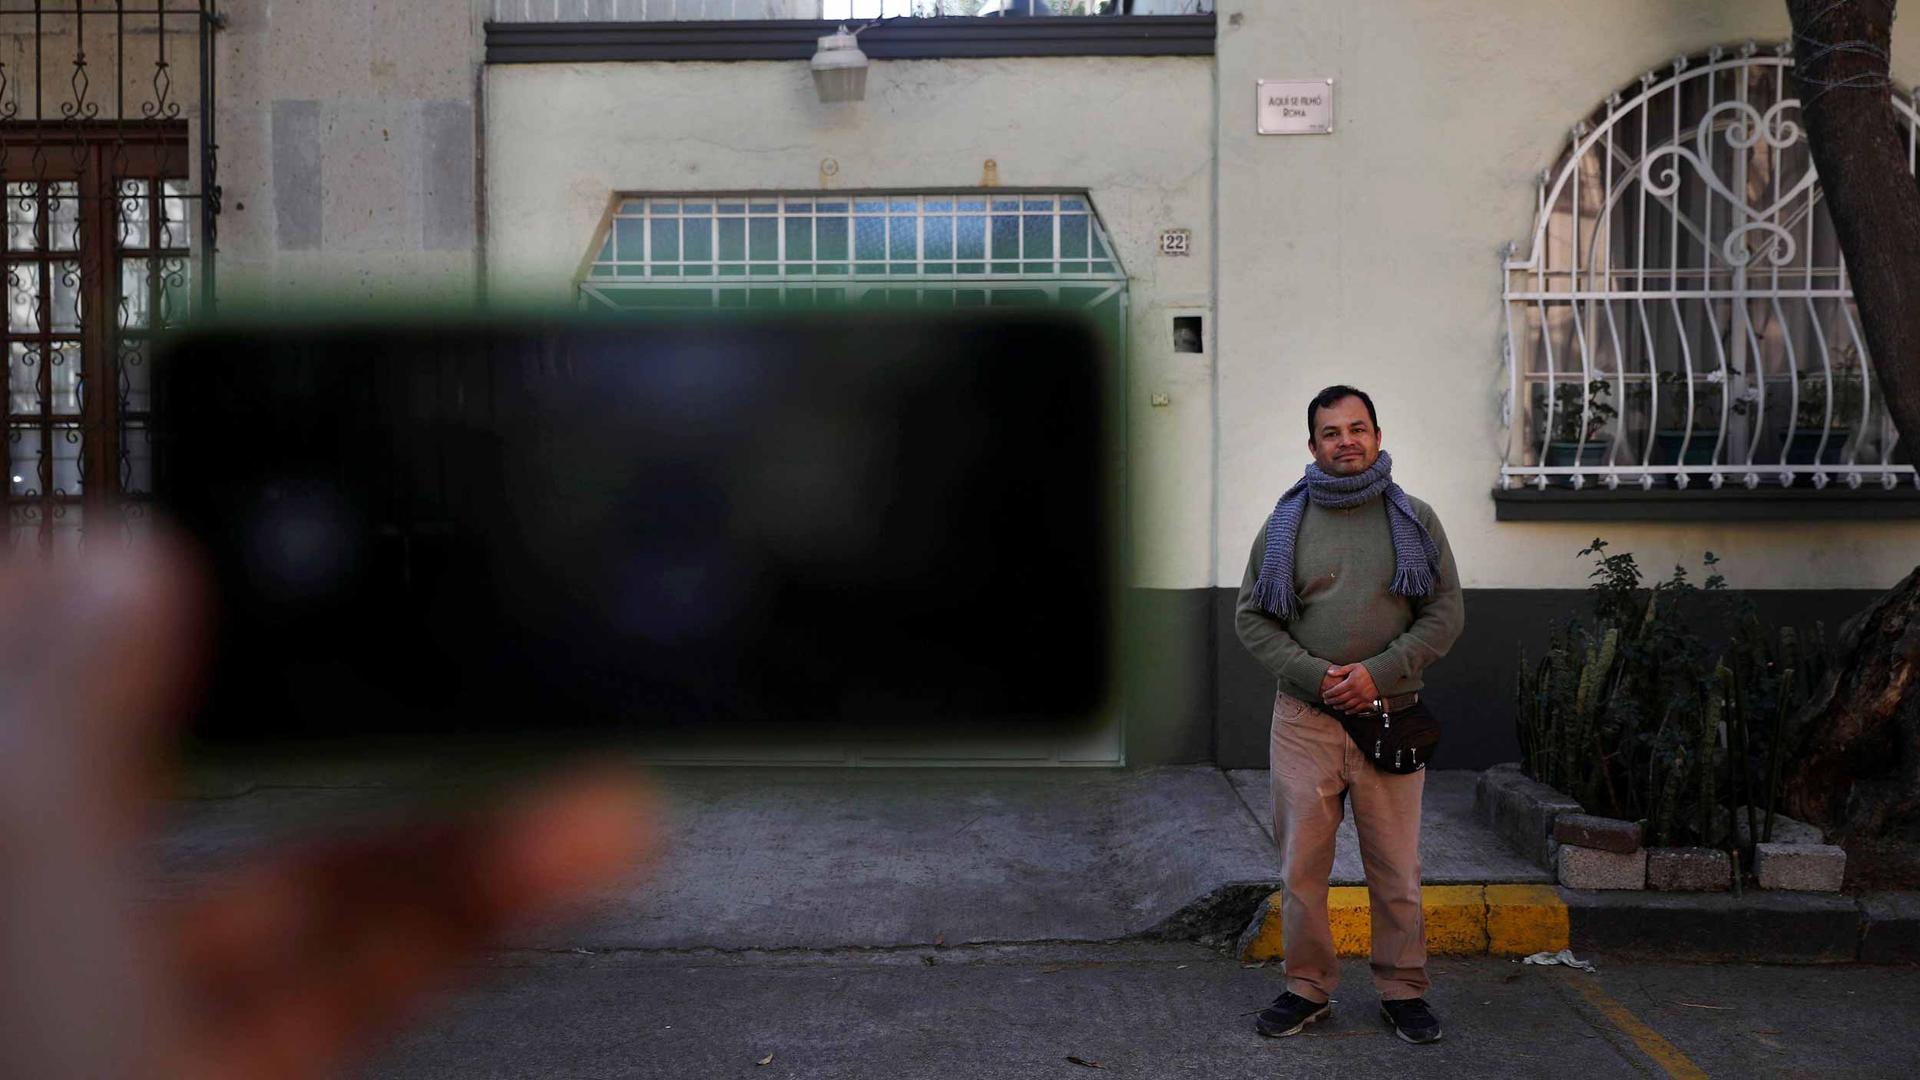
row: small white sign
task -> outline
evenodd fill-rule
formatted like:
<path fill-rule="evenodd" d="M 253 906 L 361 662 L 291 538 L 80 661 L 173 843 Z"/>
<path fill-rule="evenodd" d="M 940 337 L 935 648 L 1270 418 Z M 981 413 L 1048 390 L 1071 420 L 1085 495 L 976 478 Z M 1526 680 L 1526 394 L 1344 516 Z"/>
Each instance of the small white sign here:
<path fill-rule="evenodd" d="M 1160 235 L 1160 254 L 1164 256 L 1186 256 L 1190 254 L 1191 233 L 1189 229 L 1164 229 Z"/>
<path fill-rule="evenodd" d="M 1257 80 L 1257 130 L 1259 134 L 1327 134 L 1334 130 L 1333 93 L 1333 79 L 1313 80 Z"/>

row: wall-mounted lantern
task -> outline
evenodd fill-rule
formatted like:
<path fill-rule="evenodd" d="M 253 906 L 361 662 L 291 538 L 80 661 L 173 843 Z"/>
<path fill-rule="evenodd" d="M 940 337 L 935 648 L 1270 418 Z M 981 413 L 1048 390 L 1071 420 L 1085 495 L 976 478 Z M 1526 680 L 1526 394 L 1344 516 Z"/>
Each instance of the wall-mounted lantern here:
<path fill-rule="evenodd" d="M 869 63 L 868 58 L 858 45 L 855 31 L 850 31 L 843 23 L 835 33 L 817 39 L 818 47 L 810 62 L 819 100 L 824 103 L 863 100 Z"/>

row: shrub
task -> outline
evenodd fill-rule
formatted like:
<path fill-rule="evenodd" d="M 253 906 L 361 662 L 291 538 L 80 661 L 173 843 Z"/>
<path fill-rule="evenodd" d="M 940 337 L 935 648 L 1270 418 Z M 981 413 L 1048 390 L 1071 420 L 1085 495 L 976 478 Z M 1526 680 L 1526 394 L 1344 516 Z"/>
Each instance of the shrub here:
<path fill-rule="evenodd" d="M 1592 812 L 1645 823 L 1648 843 L 1734 848 L 1738 830 L 1722 807 L 1748 807 L 1748 836 L 1769 839 L 1779 779 L 1783 722 L 1810 696 L 1828 662 L 1823 626 L 1806 641 L 1792 627 L 1770 628 L 1759 619 L 1750 602 L 1729 592 L 1711 551 L 1705 554 L 1705 585 L 1695 586 L 1682 566 L 1649 589 L 1631 553 L 1606 554 L 1607 542 L 1597 538 L 1578 554 L 1593 557 L 1590 620 L 1556 625 L 1549 632 L 1545 656 L 1533 663 L 1522 652 L 1517 689 L 1517 715 L 1523 767 L 1530 776 L 1566 792 Z M 1727 640 L 1715 641 L 1702 628 L 1717 628 Z"/>

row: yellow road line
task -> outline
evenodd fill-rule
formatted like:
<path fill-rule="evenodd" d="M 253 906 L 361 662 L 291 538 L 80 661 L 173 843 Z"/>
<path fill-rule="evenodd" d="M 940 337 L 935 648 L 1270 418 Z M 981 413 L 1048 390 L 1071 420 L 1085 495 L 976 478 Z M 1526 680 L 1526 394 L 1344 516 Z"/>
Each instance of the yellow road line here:
<path fill-rule="evenodd" d="M 1708 1074 L 1696 1065 L 1667 1040 L 1603 990 L 1591 976 L 1573 973 L 1567 981 L 1596 1009 L 1629 1038 L 1671 1077 L 1681 1080 L 1706 1080 Z"/>

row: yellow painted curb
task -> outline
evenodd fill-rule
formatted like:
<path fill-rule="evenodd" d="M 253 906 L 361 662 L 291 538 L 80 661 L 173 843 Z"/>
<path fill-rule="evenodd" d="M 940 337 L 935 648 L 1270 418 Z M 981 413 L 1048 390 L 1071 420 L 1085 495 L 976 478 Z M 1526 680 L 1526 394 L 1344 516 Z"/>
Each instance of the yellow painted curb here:
<path fill-rule="evenodd" d="M 1241 942 L 1241 960 L 1246 961 L 1280 960 L 1284 958 L 1281 893 L 1276 891 L 1263 901 L 1256 910 L 1250 935 L 1244 935 Z"/>
<path fill-rule="evenodd" d="M 1370 900 L 1367 889 L 1361 886 L 1330 887 L 1328 903 L 1329 918 L 1336 954 L 1343 957 L 1369 956 L 1371 952 L 1370 913 Z"/>
<path fill-rule="evenodd" d="M 1551 886 L 1535 885 L 1491 885 L 1486 887 L 1488 952 L 1497 956 L 1523 956 L 1542 951 L 1556 952 L 1569 946 L 1569 917 L 1567 905 Z"/>
<path fill-rule="evenodd" d="M 1429 955 L 1526 955 L 1541 951 L 1557 951 L 1568 946 L 1569 924 L 1567 907 L 1553 888 L 1543 885 L 1427 885 L 1421 891 Z M 1365 957 L 1371 954 L 1371 912 L 1368 891 L 1360 886 L 1330 887 L 1328 894 L 1329 923 L 1336 954 L 1343 957 Z M 1251 961 L 1284 959 L 1281 894 L 1275 891 L 1258 909 L 1251 932 L 1243 938 L 1242 959 Z"/>
<path fill-rule="evenodd" d="M 1422 899 L 1428 954 L 1433 955 L 1477 955 L 1487 953 L 1488 947 L 1486 889 L 1478 885 L 1437 885 L 1422 887 Z"/>

